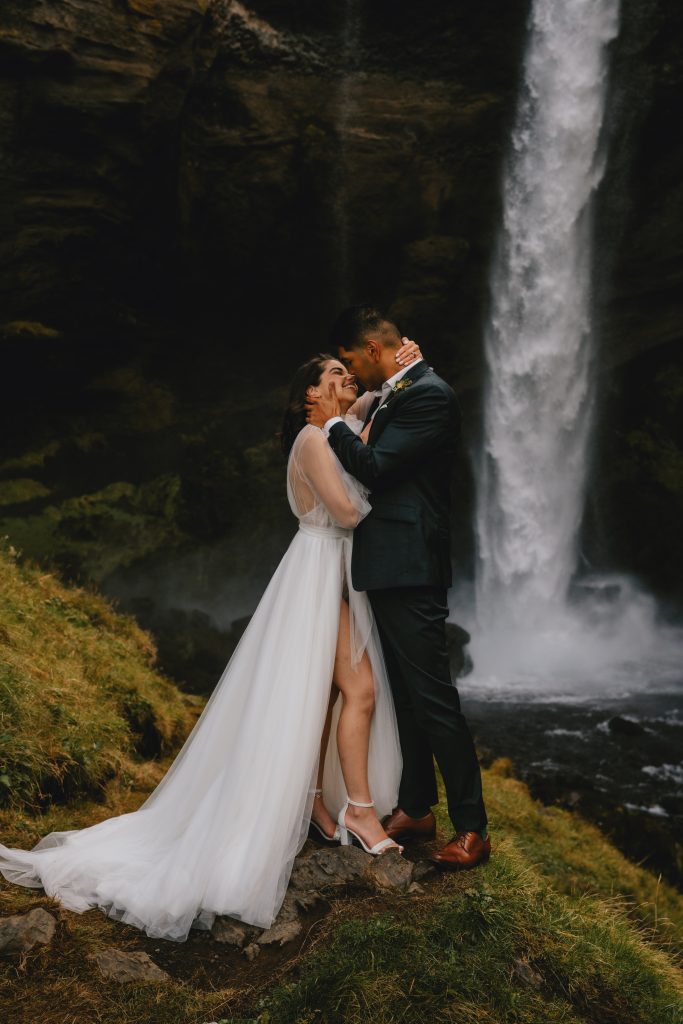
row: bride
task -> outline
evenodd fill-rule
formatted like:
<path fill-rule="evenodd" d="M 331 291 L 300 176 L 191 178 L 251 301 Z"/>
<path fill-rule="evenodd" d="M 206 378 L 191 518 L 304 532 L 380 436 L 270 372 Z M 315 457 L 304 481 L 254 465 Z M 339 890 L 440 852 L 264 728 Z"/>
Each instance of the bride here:
<path fill-rule="evenodd" d="M 209 929 L 217 915 L 227 915 L 263 928 L 270 927 L 282 904 L 296 854 L 313 825 L 324 841 L 349 843 L 354 836 L 369 853 L 379 854 L 393 845 L 379 821 L 395 807 L 402 765 L 394 711 L 377 632 L 366 595 L 352 590 L 350 567 L 353 528 L 370 510 L 366 489 L 344 471 L 319 428 L 306 424 L 305 398 L 335 389 L 348 423 L 360 434 L 372 394 L 357 399 L 357 387 L 343 365 L 331 356 L 319 355 L 299 368 L 293 382 L 281 436 L 288 456 L 286 492 L 300 526 L 269 584 L 239 644 L 195 726 L 163 779 L 137 811 L 114 817 L 79 831 L 52 832 L 28 852 L 0 846 L 0 871 L 9 882 L 43 889 L 69 909 L 80 913 L 94 907 L 155 937 L 185 941 L 191 927 Z M 410 342 L 396 356 L 401 365 L 419 357 L 419 348 Z"/>

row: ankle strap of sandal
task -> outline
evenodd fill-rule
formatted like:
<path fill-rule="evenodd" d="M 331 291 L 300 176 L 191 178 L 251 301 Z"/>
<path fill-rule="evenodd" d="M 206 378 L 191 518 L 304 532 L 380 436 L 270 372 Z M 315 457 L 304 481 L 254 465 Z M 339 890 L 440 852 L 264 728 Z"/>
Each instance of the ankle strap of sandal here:
<path fill-rule="evenodd" d="M 355 801 L 347 797 L 348 804 L 356 807 L 365 808 L 370 808 L 375 806 L 374 801 L 367 803 Z"/>

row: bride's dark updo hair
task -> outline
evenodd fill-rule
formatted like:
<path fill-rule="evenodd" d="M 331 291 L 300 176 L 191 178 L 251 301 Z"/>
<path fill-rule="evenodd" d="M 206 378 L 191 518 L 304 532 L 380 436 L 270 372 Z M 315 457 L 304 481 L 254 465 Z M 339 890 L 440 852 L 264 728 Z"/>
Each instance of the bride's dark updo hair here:
<path fill-rule="evenodd" d="M 298 368 L 291 383 L 288 404 L 284 414 L 280 438 L 283 452 L 287 457 L 297 436 L 306 424 L 306 393 L 308 388 L 317 386 L 320 382 L 323 371 L 326 363 L 334 359 L 332 355 L 325 353 L 319 353 Z"/>

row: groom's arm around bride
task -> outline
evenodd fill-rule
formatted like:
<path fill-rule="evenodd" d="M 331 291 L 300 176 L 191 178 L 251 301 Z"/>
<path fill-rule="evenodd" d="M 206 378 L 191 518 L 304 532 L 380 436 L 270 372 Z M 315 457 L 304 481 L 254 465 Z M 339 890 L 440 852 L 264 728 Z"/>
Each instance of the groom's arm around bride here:
<path fill-rule="evenodd" d="M 370 307 L 355 307 L 341 314 L 332 333 L 341 360 L 365 387 L 376 391 L 366 445 L 337 415 L 334 399 L 323 399 L 312 406 L 309 418 L 315 425 L 328 427 L 330 444 L 345 468 L 371 490 L 372 511 L 354 533 L 352 572 L 354 589 L 367 591 L 377 622 L 393 692 L 404 763 L 398 808 L 385 824 L 389 835 L 403 839 L 434 834 L 432 807 L 438 800 L 433 758 L 437 760 L 444 782 L 456 838 L 434 857 L 441 866 L 453 868 L 471 867 L 488 857 L 489 850 L 479 768 L 472 740 L 451 676 L 445 631 L 447 590 L 451 583 L 450 539 L 450 494 L 453 463 L 459 436 L 459 410 L 453 390 L 421 360 L 396 373 L 395 351 L 402 341 L 396 326 Z"/>

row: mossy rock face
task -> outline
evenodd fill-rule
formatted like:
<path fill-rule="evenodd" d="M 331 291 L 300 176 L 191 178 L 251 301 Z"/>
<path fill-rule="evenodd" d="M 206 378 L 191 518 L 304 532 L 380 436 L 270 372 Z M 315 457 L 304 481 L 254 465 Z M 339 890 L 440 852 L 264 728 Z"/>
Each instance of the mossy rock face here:
<path fill-rule="evenodd" d="M 0 506 L 24 504 L 33 500 L 48 497 L 51 490 L 39 481 L 29 478 L 19 478 L 0 482 Z"/>
<path fill-rule="evenodd" d="M 83 796 L 100 797 L 112 777 L 135 779 L 140 757 L 152 757 L 169 750 L 185 736 L 191 721 L 186 702 L 173 685 L 154 669 L 156 652 L 151 640 L 133 621 L 115 613 L 103 599 L 91 593 L 63 586 L 54 576 L 17 561 L 5 548 L 0 551 L 0 723 L 0 804 L 33 807 Z"/>
<path fill-rule="evenodd" d="M 60 441 L 52 440 L 35 450 L 30 450 L 9 458 L 0 464 L 0 473 L 5 474 L 19 473 L 34 469 L 42 469 L 45 465 L 46 461 L 51 459 L 58 453 L 61 446 Z"/>
<path fill-rule="evenodd" d="M 683 535 L 680 528 L 683 516 L 683 375 L 677 345 L 647 351 L 613 372 L 605 402 L 605 423 L 599 438 L 598 454 L 588 497 L 588 513 L 585 531 L 586 551 L 593 564 L 609 564 L 618 569 L 633 572 L 654 591 L 683 605 Z"/>
<path fill-rule="evenodd" d="M 161 430 L 173 424 L 175 419 L 175 398 L 173 390 L 161 381 L 145 374 L 136 363 L 131 363 L 101 375 L 91 382 L 88 388 L 99 400 L 111 402 L 116 411 L 115 418 L 120 423 L 125 423 L 128 431 L 142 434 Z"/>
<path fill-rule="evenodd" d="M 0 326 L 0 339 L 14 340 L 29 339 L 42 339 L 47 341 L 51 341 L 62 337 L 62 332 L 56 328 L 44 324 L 36 321 L 22 321 L 18 320 L 7 323 Z"/>
<path fill-rule="evenodd" d="M 155 709 L 151 701 L 143 697 L 132 689 L 128 695 L 124 694 L 121 699 L 121 711 L 134 737 L 134 749 L 142 757 L 146 758 L 159 757 L 165 746 L 163 735 L 158 726 L 155 713 Z"/>
<path fill-rule="evenodd" d="M 58 505 L 48 505 L 38 514 L 0 520 L 0 531 L 9 535 L 14 545 L 32 556 L 54 562 L 70 575 L 98 581 L 121 565 L 126 565 L 162 547 L 173 547 L 185 538 L 176 522 L 180 490 L 180 478 L 168 475 L 137 485 L 122 481 L 110 484 L 100 491 L 71 498 Z"/>

